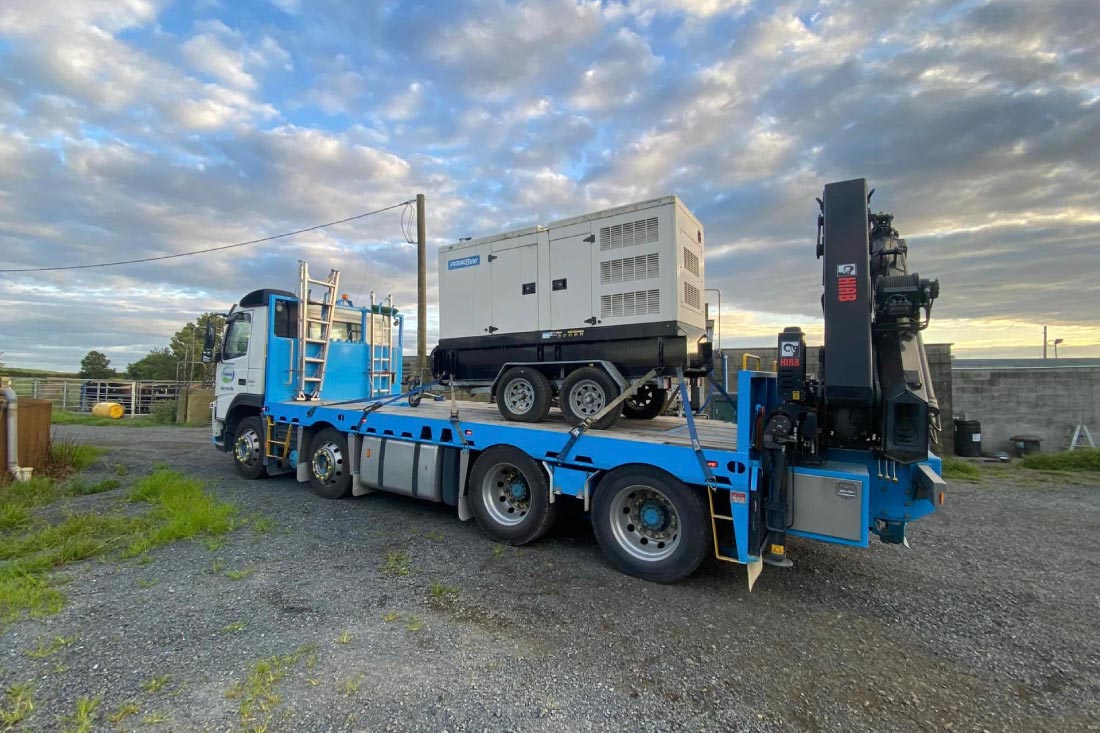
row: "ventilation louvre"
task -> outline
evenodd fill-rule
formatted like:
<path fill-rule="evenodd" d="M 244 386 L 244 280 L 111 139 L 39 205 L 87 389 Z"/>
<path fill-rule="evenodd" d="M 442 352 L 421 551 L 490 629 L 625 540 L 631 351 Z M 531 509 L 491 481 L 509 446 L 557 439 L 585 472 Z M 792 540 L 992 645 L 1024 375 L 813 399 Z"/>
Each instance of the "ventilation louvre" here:
<path fill-rule="evenodd" d="M 700 262 L 698 256 L 686 247 L 683 248 L 684 268 L 689 272 L 697 277 L 700 277 Z"/>
<path fill-rule="evenodd" d="M 659 277 L 659 256 L 657 253 L 644 255 L 600 262 L 600 281 L 602 285 L 650 279 Z"/>
<path fill-rule="evenodd" d="M 660 314 L 660 289 L 655 289 L 610 294 L 601 296 L 601 318 L 626 317 L 630 316 L 656 314 Z"/>
<path fill-rule="evenodd" d="M 658 217 L 649 218 L 600 228 L 600 251 L 649 243 L 654 243 L 658 241 Z"/>
<path fill-rule="evenodd" d="M 701 290 L 690 283 L 684 283 L 684 303 L 697 309 L 701 307 Z"/>

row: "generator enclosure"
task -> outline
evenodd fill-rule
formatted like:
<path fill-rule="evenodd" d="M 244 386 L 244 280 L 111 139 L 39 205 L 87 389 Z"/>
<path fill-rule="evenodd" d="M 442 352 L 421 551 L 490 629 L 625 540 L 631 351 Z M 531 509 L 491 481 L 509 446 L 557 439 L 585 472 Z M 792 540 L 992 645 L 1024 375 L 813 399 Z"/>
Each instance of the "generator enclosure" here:
<path fill-rule="evenodd" d="M 711 351 L 705 338 L 704 235 L 702 225 L 675 195 L 446 246 L 439 253 L 440 341 L 432 360 L 436 377 L 478 383 L 493 379 L 503 363 L 605 359 L 614 363 L 625 376 L 639 376 L 655 366 L 670 374 L 676 367 L 703 369 Z"/>

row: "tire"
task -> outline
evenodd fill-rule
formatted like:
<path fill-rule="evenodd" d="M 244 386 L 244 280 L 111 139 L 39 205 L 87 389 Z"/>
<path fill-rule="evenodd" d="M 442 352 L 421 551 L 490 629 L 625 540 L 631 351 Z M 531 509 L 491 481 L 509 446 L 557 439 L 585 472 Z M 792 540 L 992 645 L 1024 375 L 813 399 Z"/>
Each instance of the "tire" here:
<path fill-rule="evenodd" d="M 627 399 L 623 405 L 623 417 L 630 419 L 649 420 L 661 415 L 667 405 L 668 397 L 668 391 L 651 385 L 642 385 L 633 397 Z"/>
<path fill-rule="evenodd" d="M 562 385 L 559 396 L 560 410 L 570 424 L 577 424 L 596 414 L 608 403 L 617 397 L 621 390 L 604 370 L 594 367 L 583 367 L 569 374 Z M 605 429 L 613 425 L 622 413 L 621 405 L 590 425 L 595 429 Z"/>
<path fill-rule="evenodd" d="M 234 434 L 233 453 L 235 466 L 239 475 L 246 479 L 252 480 L 262 478 L 268 475 L 264 464 L 265 454 L 264 445 L 266 430 L 263 420 L 257 416 L 249 416 L 240 421 Z"/>
<path fill-rule="evenodd" d="M 711 530 L 703 498 L 697 492 L 659 469 L 631 467 L 612 471 L 598 486 L 592 505 L 592 519 L 595 536 L 605 556 L 620 571 L 645 580 L 662 583 L 674 583 L 689 577 L 704 560 L 710 547 Z"/>
<path fill-rule="evenodd" d="M 317 496 L 327 499 L 341 499 L 350 495 L 352 487 L 351 465 L 345 435 L 334 428 L 325 428 L 316 434 L 310 442 L 308 460 L 311 489 Z"/>
<path fill-rule="evenodd" d="M 469 490 L 472 512 L 479 527 L 493 540 L 512 545 L 523 545 L 538 539 L 550 529 L 557 516 L 558 505 L 549 501 L 549 485 L 545 470 L 525 453 L 510 445 L 497 445 L 486 450 L 477 458 L 470 475 Z"/>
<path fill-rule="evenodd" d="M 496 400 L 499 412 L 506 420 L 531 423 L 541 421 L 549 413 L 551 398 L 551 387 L 548 379 L 538 370 L 528 367 L 519 366 L 509 369 L 503 376 L 496 390 Z"/>

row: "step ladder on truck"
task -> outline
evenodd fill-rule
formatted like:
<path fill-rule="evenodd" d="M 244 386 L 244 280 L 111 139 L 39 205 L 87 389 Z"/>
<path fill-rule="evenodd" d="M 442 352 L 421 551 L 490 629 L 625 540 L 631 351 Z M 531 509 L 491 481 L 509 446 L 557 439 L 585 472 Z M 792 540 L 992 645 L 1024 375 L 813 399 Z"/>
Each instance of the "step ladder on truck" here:
<path fill-rule="evenodd" d="M 673 583 L 689 576 L 707 556 L 747 566 L 750 588 L 765 565 L 789 566 L 788 538 L 863 547 L 875 536 L 887 543 L 906 544 L 907 525 L 931 513 L 944 500 L 939 458 L 929 452 L 929 435 L 937 425 L 934 395 L 924 369 L 920 334 L 937 287 L 905 270 L 905 247 L 885 214 L 869 217 L 864 180 L 826 186 L 818 248 L 832 277 L 826 277 L 826 384 L 805 373 L 805 339 L 797 328 L 780 333 L 776 372 L 743 369 L 737 376 L 735 396 L 720 395 L 735 405 L 736 422 L 705 420 L 688 410 L 682 418 L 662 416 L 600 430 L 592 428 L 598 413 L 576 424 L 556 413 L 537 423 L 510 422 L 491 404 L 456 400 L 453 385 L 428 384 L 401 392 L 400 358 L 404 321 L 393 305 L 334 306 L 322 378 L 311 399 L 300 399 L 295 365 L 302 346 L 296 313 L 306 298 L 278 291 L 254 291 L 241 300 L 220 351 L 219 378 L 241 358 L 233 323 L 249 321 L 254 331 L 245 351 L 264 372 L 259 405 L 253 396 L 233 403 L 234 393 L 220 394 L 213 421 L 214 444 L 233 455 L 238 471 L 250 478 L 289 472 L 324 499 L 386 491 L 453 506 L 461 521 L 473 518 L 492 540 L 517 545 L 535 541 L 551 527 L 563 501 L 576 499 L 589 514 L 597 541 L 608 560 L 623 572 L 652 581 Z M 865 315 L 868 353 L 842 334 Z M 678 373 L 674 385 L 687 403 L 687 379 Z M 652 376 L 646 373 L 627 386 L 620 397 Z M 429 388 L 440 392 L 434 399 L 417 399 Z M 830 297 L 852 311 L 829 307 Z M 828 349 L 831 336 L 844 354 Z M 890 389 L 873 390 L 875 381 Z"/>

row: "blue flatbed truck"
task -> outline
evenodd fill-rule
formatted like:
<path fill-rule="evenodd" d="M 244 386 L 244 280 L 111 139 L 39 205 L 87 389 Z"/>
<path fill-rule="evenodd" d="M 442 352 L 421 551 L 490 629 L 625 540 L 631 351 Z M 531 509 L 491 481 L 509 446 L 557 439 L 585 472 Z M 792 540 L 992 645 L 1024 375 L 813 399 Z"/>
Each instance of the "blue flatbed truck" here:
<path fill-rule="evenodd" d="M 915 459 L 883 434 L 872 447 L 864 433 L 836 425 L 859 422 L 856 395 L 835 400 L 845 411 L 834 417 L 819 403 L 827 388 L 804 375 L 804 342 L 794 328 L 780 335 L 778 372 L 739 371 L 735 398 L 736 424 L 691 415 L 624 421 L 609 430 L 591 430 L 554 414 L 537 423 L 508 422 L 490 403 L 455 400 L 453 390 L 425 384 L 403 392 L 400 359 L 404 319 L 390 301 L 359 307 L 336 297 L 338 272 L 316 281 L 302 264 L 298 294 L 265 289 L 249 293 L 227 315 L 225 336 L 218 348 L 213 445 L 232 454 L 238 471 L 248 479 L 289 472 L 329 500 L 381 491 L 452 505 L 462 521 L 473 518 L 491 539 L 516 545 L 535 541 L 550 528 L 563 501 L 582 501 L 603 554 L 620 571 L 651 581 L 676 582 L 692 574 L 707 556 L 747 566 L 750 588 L 765 564 L 787 566 L 786 536 L 865 548 L 874 535 L 889 543 L 904 543 L 907 524 L 933 512 L 944 499 L 939 458 L 927 450 Z M 906 392 L 893 420 L 913 418 L 913 388 Z M 830 418 L 835 424 L 825 434 L 817 419 Z M 689 404 L 685 379 L 674 385 Z M 898 431 L 910 439 L 911 423 Z M 906 373 L 911 388 L 919 377 Z"/>

